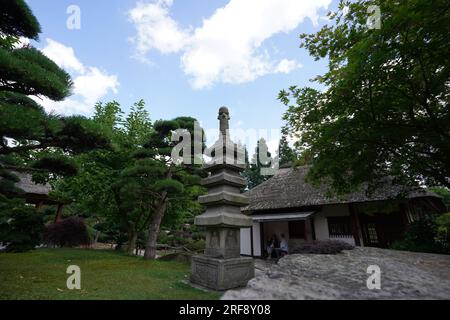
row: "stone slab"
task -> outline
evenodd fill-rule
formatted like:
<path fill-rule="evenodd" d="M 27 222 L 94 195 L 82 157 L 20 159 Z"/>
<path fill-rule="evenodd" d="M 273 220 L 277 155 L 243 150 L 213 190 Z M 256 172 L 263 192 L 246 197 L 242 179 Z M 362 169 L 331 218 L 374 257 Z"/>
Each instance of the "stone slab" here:
<path fill-rule="evenodd" d="M 199 203 L 207 205 L 228 204 L 238 206 L 243 206 L 249 204 L 249 200 L 247 196 L 242 194 L 237 193 L 233 193 L 225 191 L 221 191 L 223 192 L 214 193 L 201 196 L 200 195 L 198 199 Z"/>
<path fill-rule="evenodd" d="M 243 257 L 228 259 L 219 259 L 202 256 L 193 256 L 191 264 L 191 282 L 198 285 L 211 289 L 220 291 L 247 286 L 248 281 L 254 277 L 254 263 L 253 258 L 247 257 Z"/>
<path fill-rule="evenodd" d="M 263 300 L 324 300 L 370 300 L 379 299 L 383 300 L 450 299 L 450 255 L 411 252 L 365 247 L 359 247 L 336 255 L 324 254 L 300 254 L 288 255 L 279 260 L 277 264 L 261 260 L 255 260 L 256 270 L 256 276 L 248 282 L 247 287 L 243 289 L 227 291 L 221 299 L 242 301 L 250 299 Z M 367 270 L 370 265 L 378 265 L 381 272 L 381 289 L 368 289 L 367 282 L 370 275 Z"/>
<path fill-rule="evenodd" d="M 210 187 L 218 185 L 230 185 L 238 187 L 241 187 L 246 185 L 246 183 L 245 179 L 236 174 L 234 175 L 225 172 L 221 172 L 221 173 L 216 174 L 203 179 L 202 178 L 201 184 L 206 187 Z"/>
<path fill-rule="evenodd" d="M 217 212 L 210 214 L 207 212 L 203 214 L 195 217 L 194 224 L 200 226 L 207 226 L 218 227 L 222 226 L 239 227 L 248 227 L 252 226 L 252 221 L 250 217 L 243 214 L 230 213 L 226 212 Z"/>

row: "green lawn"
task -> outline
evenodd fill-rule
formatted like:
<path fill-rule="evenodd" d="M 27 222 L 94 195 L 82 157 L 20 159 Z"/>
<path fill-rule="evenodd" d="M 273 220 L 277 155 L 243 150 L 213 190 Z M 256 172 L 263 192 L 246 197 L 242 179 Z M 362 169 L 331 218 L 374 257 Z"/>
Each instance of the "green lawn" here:
<path fill-rule="evenodd" d="M 75 249 L 42 249 L 27 253 L 0 253 L 0 299 L 161 299 L 216 299 L 220 297 L 219 293 L 206 292 L 193 288 L 188 284 L 189 265 L 181 262 L 163 261 L 146 261 L 141 258 L 127 256 L 111 251 Z M 70 290 L 65 286 L 69 275 L 65 272 L 69 265 L 78 265 L 81 269 L 81 290 Z"/>

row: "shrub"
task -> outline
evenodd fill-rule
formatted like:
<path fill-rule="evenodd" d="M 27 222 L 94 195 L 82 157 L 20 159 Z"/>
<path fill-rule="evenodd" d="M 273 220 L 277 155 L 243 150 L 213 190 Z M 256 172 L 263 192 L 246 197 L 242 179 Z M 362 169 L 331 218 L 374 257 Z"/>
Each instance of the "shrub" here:
<path fill-rule="evenodd" d="M 447 213 L 440 216 L 436 219 L 437 227 L 437 232 L 438 240 L 450 246 L 450 213 Z"/>
<path fill-rule="evenodd" d="M 32 250 L 41 243 L 41 236 L 44 229 L 44 225 L 42 215 L 38 214 L 33 207 L 26 206 L 23 200 L 17 199 L 10 200 L 0 195 L 0 243 L 6 246 L 6 252 L 23 252 Z"/>
<path fill-rule="evenodd" d="M 90 245 L 90 240 L 87 228 L 84 220 L 78 217 L 70 217 L 60 221 L 52 224 L 47 227 L 44 236 L 44 243 L 48 245 L 52 245 L 62 247 L 73 247 L 83 245 Z"/>
<path fill-rule="evenodd" d="M 335 254 L 339 253 L 343 250 L 351 250 L 355 247 L 343 241 L 337 240 L 322 240 L 320 241 L 314 241 L 309 243 L 305 243 L 298 247 L 292 250 L 291 253 L 298 254 Z"/>
<path fill-rule="evenodd" d="M 435 216 L 426 216 L 418 220 L 411 223 L 408 227 L 405 233 L 404 239 L 403 239 L 392 244 L 391 249 L 417 252 L 438 253 L 450 253 L 450 245 L 446 236 L 446 226 L 448 222 L 444 215 L 438 218 Z"/>
<path fill-rule="evenodd" d="M 206 242 L 204 239 L 201 239 L 197 240 L 193 240 L 189 242 L 186 246 L 187 249 L 191 251 L 195 251 L 195 252 L 204 250 L 206 246 Z"/>

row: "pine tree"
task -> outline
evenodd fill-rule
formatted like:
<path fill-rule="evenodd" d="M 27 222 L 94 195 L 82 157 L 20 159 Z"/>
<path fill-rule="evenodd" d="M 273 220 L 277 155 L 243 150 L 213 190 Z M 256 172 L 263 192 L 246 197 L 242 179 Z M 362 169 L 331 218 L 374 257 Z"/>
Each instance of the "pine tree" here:
<path fill-rule="evenodd" d="M 61 175 L 69 175 L 77 173 L 74 163 L 70 158 L 71 155 L 107 145 L 107 141 L 100 132 L 86 118 L 78 116 L 65 117 L 47 113 L 41 105 L 32 96 L 39 98 L 48 98 L 54 101 L 61 101 L 70 95 L 73 83 L 69 75 L 38 50 L 30 46 L 19 46 L 20 37 L 37 40 L 41 31 L 39 23 L 27 5 L 23 0 L 2 0 L 0 12 L 0 175 L 0 194 L 10 193 L 17 179 L 11 170 L 20 170 L 45 173 L 49 172 Z"/>
<path fill-rule="evenodd" d="M 251 162 L 246 161 L 247 165 L 246 169 L 244 170 L 243 175 L 247 182 L 247 188 L 251 189 L 255 187 L 270 178 L 270 176 L 261 174 L 261 168 L 271 168 L 273 160 L 271 154 L 268 150 L 267 144 L 264 138 L 262 138 L 257 142 L 257 146 L 255 149 L 255 153 L 252 158 Z M 248 154 L 246 154 L 246 159 L 247 161 Z"/>
<path fill-rule="evenodd" d="M 51 172 L 54 175 L 74 175 L 77 171 L 71 155 L 83 152 L 94 148 L 107 146 L 108 142 L 89 120 L 79 116 L 65 117 L 47 113 L 37 101 L 41 98 L 47 98 L 53 101 L 60 101 L 69 96 L 73 84 L 69 75 L 38 50 L 28 45 L 20 45 L 20 38 L 37 40 L 42 28 L 24 0 L 2 0 L 0 10 L 0 205 L 0 243 L 7 244 L 7 250 L 22 251 L 33 249 L 38 242 L 43 220 L 36 216 L 29 216 L 32 211 L 23 201 L 12 197 L 24 191 L 14 186 L 18 179 L 15 171 L 32 172 L 35 181 L 45 181 Z"/>
<path fill-rule="evenodd" d="M 181 128 L 193 132 L 195 119 L 187 117 L 180 117 L 169 121 L 156 121 L 153 126 L 153 130 L 143 147 L 134 153 L 135 161 L 133 165 L 123 170 L 120 175 L 121 179 L 114 185 L 114 192 L 120 211 L 123 223 L 126 227 L 128 236 L 128 253 L 132 253 L 138 236 L 141 231 L 147 229 L 147 239 L 144 258 L 149 259 L 154 259 L 156 255 L 156 249 L 157 239 L 161 224 L 166 213 L 171 212 L 170 208 L 175 206 L 182 201 L 186 206 L 189 201 L 198 197 L 201 170 L 199 166 L 184 164 L 176 164 L 171 157 L 172 149 L 176 143 L 171 141 L 172 131 Z M 191 155 L 195 156 L 192 144 Z"/>
<path fill-rule="evenodd" d="M 287 166 L 295 162 L 297 158 L 295 153 L 291 147 L 289 146 L 286 135 L 283 134 L 279 142 L 279 149 L 278 151 L 277 158 L 280 167 Z"/>

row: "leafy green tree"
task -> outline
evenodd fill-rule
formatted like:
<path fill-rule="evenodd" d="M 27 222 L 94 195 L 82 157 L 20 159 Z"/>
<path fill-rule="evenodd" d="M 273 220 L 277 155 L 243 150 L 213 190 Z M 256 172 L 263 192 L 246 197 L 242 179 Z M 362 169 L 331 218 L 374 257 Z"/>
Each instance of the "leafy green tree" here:
<path fill-rule="evenodd" d="M 271 154 L 268 150 L 268 147 L 265 139 L 261 138 L 257 143 L 257 147 L 255 148 L 255 152 L 250 163 L 247 160 L 248 154 L 246 149 L 246 161 L 247 165 L 245 169 L 242 174 L 247 182 L 247 189 L 251 189 L 255 187 L 270 178 L 270 176 L 262 174 L 261 169 L 264 168 L 270 168 L 272 164 L 272 159 Z"/>
<path fill-rule="evenodd" d="M 42 215 L 37 215 L 33 207 L 26 206 L 23 200 L 19 199 L 9 199 L 0 194 L 0 243 L 6 246 L 6 252 L 20 252 L 32 250 L 41 243 L 41 235 L 44 229 L 43 219 Z"/>
<path fill-rule="evenodd" d="M 152 126 L 149 114 L 145 109 L 145 102 L 141 100 L 132 105 L 126 118 L 118 102 L 114 101 L 106 103 L 97 103 L 92 121 L 108 136 L 115 149 L 100 149 L 80 155 L 75 158 L 79 169 L 78 175 L 56 182 L 56 189 L 60 197 L 71 199 L 72 203 L 65 211 L 70 215 L 82 215 L 88 217 L 87 221 L 98 231 L 107 236 L 107 239 L 117 242 L 119 247 L 127 230 L 126 225 L 121 218 L 120 208 L 116 202 L 113 186 L 118 182 L 120 174 L 123 170 L 133 165 L 134 161 L 132 154 L 143 145 L 144 139 L 152 132 Z M 130 249 L 132 253 L 134 245 Z"/>
<path fill-rule="evenodd" d="M 442 199 L 447 208 L 447 211 L 450 212 L 450 190 L 446 188 L 438 187 L 433 187 L 429 189 L 441 197 L 442 197 Z"/>
<path fill-rule="evenodd" d="M 391 0 L 375 1 L 358 0 L 351 2 L 341 1 L 338 11 L 329 13 L 332 24 L 324 26 L 318 33 L 301 35 L 303 45 L 316 60 L 328 58 L 328 71 L 314 80 L 325 88 L 322 92 L 308 87 L 293 87 L 280 92 L 279 99 L 289 108 L 284 116 L 290 130 L 299 139 L 295 148 L 311 161 L 312 167 L 309 176 L 314 182 L 326 177 L 331 178 L 335 191 L 348 192 L 366 180 L 374 187 L 381 177 L 392 176 L 398 182 L 408 184 L 422 183 L 450 187 L 450 109 L 448 105 L 450 96 L 450 47 L 447 42 L 450 31 L 450 3 L 445 0 L 428 1 L 424 0 L 398 1 Z M 378 5 L 381 12 L 381 28 L 368 28 L 369 5 Z M 342 14 L 344 6 L 348 7 L 348 14 Z"/>

